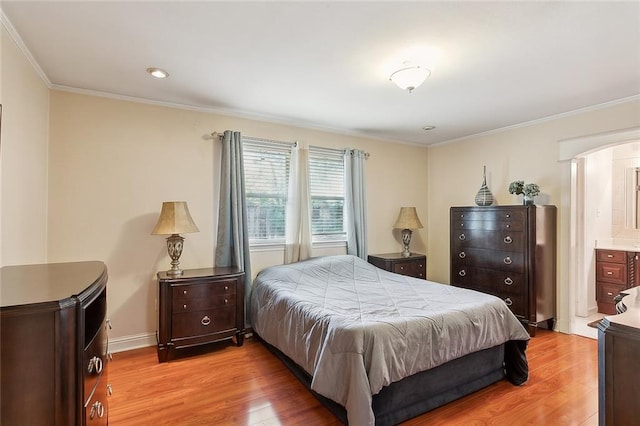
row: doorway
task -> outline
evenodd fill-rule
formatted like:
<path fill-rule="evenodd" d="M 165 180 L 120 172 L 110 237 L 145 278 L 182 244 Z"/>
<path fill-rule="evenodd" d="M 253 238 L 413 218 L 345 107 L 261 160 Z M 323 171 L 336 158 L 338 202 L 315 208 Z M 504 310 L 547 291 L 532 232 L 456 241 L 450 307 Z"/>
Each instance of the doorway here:
<path fill-rule="evenodd" d="M 587 326 L 591 322 L 599 319 L 605 315 L 597 313 L 597 306 L 595 302 L 595 277 L 594 250 L 598 241 L 613 240 L 617 238 L 640 238 L 640 231 L 622 232 L 619 215 L 622 210 L 614 208 L 615 203 L 620 203 L 620 182 L 613 182 L 614 169 L 624 163 L 615 158 L 615 148 L 623 145 L 640 144 L 640 129 L 628 130 L 568 140 L 560 141 L 560 160 L 569 165 L 570 177 L 570 210 L 568 290 L 565 298 L 561 297 L 564 290 L 560 290 L 559 301 L 565 300 L 565 308 L 569 318 L 565 323 L 568 332 L 597 339 L 597 329 Z M 567 194 L 564 187 L 563 194 Z"/>

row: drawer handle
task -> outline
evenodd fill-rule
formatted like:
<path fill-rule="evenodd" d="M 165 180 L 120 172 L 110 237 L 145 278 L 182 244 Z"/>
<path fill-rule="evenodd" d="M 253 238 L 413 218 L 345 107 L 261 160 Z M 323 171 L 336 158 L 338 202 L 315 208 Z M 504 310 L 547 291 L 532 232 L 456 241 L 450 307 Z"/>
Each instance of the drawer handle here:
<path fill-rule="evenodd" d="M 466 237 L 464 233 L 463 233 L 461 234 L 460 234 L 458 238 L 462 241 L 466 239 Z"/>
<path fill-rule="evenodd" d="M 103 363 L 101 358 L 96 356 L 95 356 L 90 359 L 87 369 L 89 373 L 93 373 L 94 369 L 99 375 L 102 372 L 103 368 Z"/>
<path fill-rule="evenodd" d="M 509 286 L 513 284 L 513 280 L 509 277 L 507 277 L 504 281 L 505 284 Z"/>
<path fill-rule="evenodd" d="M 504 258 L 503 262 L 508 265 L 512 264 L 512 259 L 508 256 L 505 258 Z"/>
<path fill-rule="evenodd" d="M 187 290 L 183 290 L 183 295 L 187 295 Z"/>
<path fill-rule="evenodd" d="M 613 296 L 613 293 L 611 292 L 607 292 L 608 297 L 609 296 Z"/>
<path fill-rule="evenodd" d="M 187 309 L 187 305 L 185 303 L 183 306 L 183 309 Z"/>
<path fill-rule="evenodd" d="M 504 300 L 506 305 L 509 306 L 510 306 L 514 303 L 513 302 L 510 298 L 507 298 Z"/>
<path fill-rule="evenodd" d="M 107 384 L 107 389 L 108 395 L 112 395 L 113 394 L 113 390 L 111 385 L 109 384 Z"/>
<path fill-rule="evenodd" d="M 224 304 L 228 304 L 228 299 L 224 299 Z"/>
<path fill-rule="evenodd" d="M 507 223 L 506 228 L 510 228 L 510 224 L 508 224 Z"/>
<path fill-rule="evenodd" d="M 229 290 L 229 288 L 226 284 L 224 288 L 225 290 Z"/>
<path fill-rule="evenodd" d="M 613 272 L 611 271 L 607 271 L 607 275 L 613 275 Z"/>
<path fill-rule="evenodd" d="M 461 223 L 460 226 L 462 228 L 464 228 L 465 224 L 464 226 L 464 223 Z"/>
<path fill-rule="evenodd" d="M 611 254 L 607 254 L 607 258 L 612 258 L 615 257 Z"/>
<path fill-rule="evenodd" d="M 464 270 L 460 270 L 458 274 L 460 274 L 458 275 L 462 277 L 466 276 L 466 271 Z"/>
<path fill-rule="evenodd" d="M 466 216 L 464 214 L 460 214 L 460 218 L 464 218 Z"/>
<path fill-rule="evenodd" d="M 464 252 L 460 252 L 458 256 L 460 257 L 458 258 L 464 259 L 466 257 L 466 253 L 463 251 Z"/>
<path fill-rule="evenodd" d="M 101 403 L 100 401 L 95 401 L 93 405 L 92 406 L 90 413 L 90 418 L 92 421 L 96 414 L 97 414 L 100 419 L 104 416 L 104 407 Z"/>
<path fill-rule="evenodd" d="M 507 244 L 511 244 L 513 241 L 511 237 L 510 236 L 506 236 L 503 241 Z"/>
<path fill-rule="evenodd" d="M 506 214 L 506 218 L 510 218 L 511 217 L 510 214 Z"/>
<path fill-rule="evenodd" d="M 205 326 L 206 326 L 210 325 L 211 321 L 211 319 L 209 317 L 205 315 L 201 320 L 201 324 Z"/>

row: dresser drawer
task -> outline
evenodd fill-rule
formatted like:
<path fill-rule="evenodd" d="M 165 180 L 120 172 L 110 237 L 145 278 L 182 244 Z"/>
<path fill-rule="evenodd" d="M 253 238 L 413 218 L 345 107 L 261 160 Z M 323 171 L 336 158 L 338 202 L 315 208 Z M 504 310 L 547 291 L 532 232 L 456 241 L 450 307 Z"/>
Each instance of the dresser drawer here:
<path fill-rule="evenodd" d="M 452 277 L 452 284 L 460 287 L 471 288 L 493 294 L 507 296 L 526 293 L 526 282 L 523 274 L 465 266 L 460 266 L 454 271 L 456 272 Z"/>
<path fill-rule="evenodd" d="M 468 248 L 463 247 L 461 250 L 452 252 L 452 263 L 454 267 L 467 266 L 472 266 L 481 268 L 520 273 L 524 273 L 524 254 L 516 252 L 508 252 Z"/>
<path fill-rule="evenodd" d="M 515 287 L 501 288 L 497 282 L 477 281 L 469 279 L 467 277 L 478 277 L 473 268 L 465 269 L 466 275 L 460 278 L 456 278 L 455 283 L 451 283 L 455 286 L 474 290 L 495 296 L 503 300 L 515 315 L 522 318 L 526 317 L 526 292 L 520 291 Z"/>
<path fill-rule="evenodd" d="M 106 321 L 104 321 L 99 331 L 89 343 L 83 352 L 83 403 L 88 403 L 88 400 L 94 391 L 100 377 L 103 371 L 106 367 L 107 359 L 107 347 L 108 335 Z"/>
<path fill-rule="evenodd" d="M 452 229 L 456 231 L 472 230 L 501 231 L 524 231 L 524 225 L 522 221 L 514 220 L 497 221 L 495 220 L 488 221 L 478 220 L 468 220 L 464 221 L 454 220 L 452 224 Z"/>
<path fill-rule="evenodd" d="M 214 333 L 234 328 L 236 311 L 235 306 L 229 306 L 229 307 L 181 313 L 174 313 L 172 316 L 172 338 L 177 339 Z"/>
<path fill-rule="evenodd" d="M 617 284 L 625 286 L 627 282 L 627 268 L 626 264 L 622 264 L 605 262 L 596 262 L 596 281 L 602 281 Z"/>
<path fill-rule="evenodd" d="M 523 223 L 526 218 L 526 213 L 521 209 L 500 209 L 496 210 L 492 209 L 486 210 L 470 210 L 458 209 L 458 211 L 453 210 L 451 216 L 453 220 L 460 221 L 488 221 L 492 222 L 501 221 L 513 221 Z"/>
<path fill-rule="evenodd" d="M 493 249 L 505 251 L 515 251 L 520 252 L 524 251 L 524 233 L 521 231 L 490 231 L 474 229 L 469 229 L 457 231 L 452 242 L 457 250 L 463 247 L 480 248 L 485 248 L 490 247 Z"/>

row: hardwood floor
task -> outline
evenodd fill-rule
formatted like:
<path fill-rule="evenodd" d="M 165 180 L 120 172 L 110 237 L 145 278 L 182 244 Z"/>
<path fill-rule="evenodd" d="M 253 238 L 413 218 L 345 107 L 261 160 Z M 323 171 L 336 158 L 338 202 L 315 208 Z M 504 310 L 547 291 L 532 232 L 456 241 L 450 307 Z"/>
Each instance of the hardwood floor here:
<path fill-rule="evenodd" d="M 342 424 L 321 405 L 275 356 L 256 340 L 249 338 L 241 348 L 228 343 L 217 344 L 212 351 L 160 364 L 157 360 L 155 347 L 146 348 L 114 354 L 114 360 L 109 367 L 109 380 L 115 390 L 109 401 L 109 421 L 112 426 L 137 425 L 282 425 L 329 426 Z M 527 352 L 530 370 L 529 382 L 519 388 L 503 381 L 404 423 L 405 426 L 432 425 L 597 425 L 597 341 L 583 337 L 540 330 L 531 341 Z"/>

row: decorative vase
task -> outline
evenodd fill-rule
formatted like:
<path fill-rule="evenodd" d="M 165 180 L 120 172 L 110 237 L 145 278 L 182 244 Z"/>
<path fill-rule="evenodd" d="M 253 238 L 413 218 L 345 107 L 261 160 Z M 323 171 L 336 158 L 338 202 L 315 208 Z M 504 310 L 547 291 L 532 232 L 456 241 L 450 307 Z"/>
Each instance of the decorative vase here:
<path fill-rule="evenodd" d="M 523 205 L 534 205 L 534 197 L 532 196 L 527 195 L 523 195 Z"/>
<path fill-rule="evenodd" d="M 494 198 L 486 184 L 486 166 L 483 166 L 483 182 L 481 187 L 477 193 L 475 197 L 475 201 L 478 206 L 489 206 L 493 204 Z"/>

